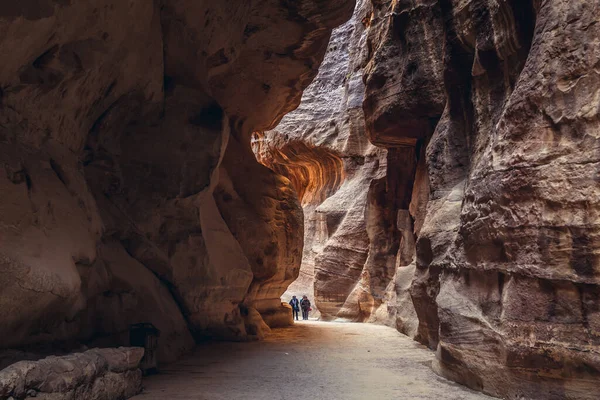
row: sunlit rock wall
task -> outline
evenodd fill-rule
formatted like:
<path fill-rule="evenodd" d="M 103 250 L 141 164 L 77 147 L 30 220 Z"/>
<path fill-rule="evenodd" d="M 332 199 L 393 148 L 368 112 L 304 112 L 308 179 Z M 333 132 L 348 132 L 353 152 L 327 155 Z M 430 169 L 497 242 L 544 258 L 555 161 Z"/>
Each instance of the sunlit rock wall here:
<path fill-rule="evenodd" d="M 279 324 L 289 322 L 289 310 L 281 306 L 279 297 L 299 273 L 303 222 L 300 205 L 289 181 L 255 162 L 250 146 L 251 132 L 272 128 L 285 113 L 297 107 L 303 90 L 313 80 L 326 49 L 331 30 L 351 17 L 353 1 L 190 1 L 87 0 L 74 2 L 54 1 L 3 2 L 0 10 L 0 208 L 0 347 L 15 347 L 60 341 L 77 341 L 94 344 L 125 344 L 130 323 L 151 322 L 161 330 L 159 358 L 169 362 L 191 348 L 194 338 L 213 337 L 243 340 L 262 336 L 269 329 L 264 321 Z"/>
<path fill-rule="evenodd" d="M 395 309 L 388 309 L 388 302 L 395 302 L 395 272 L 400 233 L 396 228 L 396 214 L 382 207 L 390 193 L 383 178 L 386 173 L 386 152 L 369 144 L 365 131 L 365 121 L 362 105 L 364 97 L 363 70 L 368 58 L 367 31 L 371 10 L 369 1 L 359 1 L 351 20 L 334 30 L 324 61 L 314 82 L 305 91 L 299 108 L 286 115 L 274 130 L 255 134 L 253 145 L 259 161 L 290 180 L 301 200 L 305 216 L 305 245 L 299 279 L 292 284 L 284 296 L 286 302 L 293 295 L 309 295 L 318 308 L 321 318 L 326 320 L 340 318 L 356 321 L 375 321 L 394 324 Z"/>

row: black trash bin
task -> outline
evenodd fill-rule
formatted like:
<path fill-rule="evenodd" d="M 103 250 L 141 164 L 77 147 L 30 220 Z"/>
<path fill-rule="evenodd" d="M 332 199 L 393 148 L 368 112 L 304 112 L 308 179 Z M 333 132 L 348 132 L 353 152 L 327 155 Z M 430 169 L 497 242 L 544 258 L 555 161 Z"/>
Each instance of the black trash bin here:
<path fill-rule="evenodd" d="M 130 346 L 137 347 L 143 347 L 145 351 L 140 364 L 140 368 L 145 376 L 146 375 L 158 372 L 156 353 L 158 345 L 158 337 L 160 336 L 160 332 L 152 323 L 138 323 L 130 326 Z"/>

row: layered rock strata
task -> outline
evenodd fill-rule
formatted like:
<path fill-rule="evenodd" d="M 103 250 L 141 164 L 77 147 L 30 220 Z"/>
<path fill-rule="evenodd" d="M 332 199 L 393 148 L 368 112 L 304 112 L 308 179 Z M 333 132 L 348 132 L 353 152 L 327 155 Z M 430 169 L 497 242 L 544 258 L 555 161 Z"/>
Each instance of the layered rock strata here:
<path fill-rule="evenodd" d="M 243 340 L 262 337 L 273 326 L 289 323 L 290 310 L 280 304 L 280 296 L 302 270 L 302 281 L 288 294 L 313 294 L 322 317 L 389 323 L 438 352 L 434 368 L 445 376 L 491 394 L 516 399 L 598 398 L 600 375 L 600 269 L 598 259 L 598 155 L 600 64 L 600 4 L 583 0 L 360 0 L 352 19 L 330 37 L 330 30 L 350 17 L 354 2 L 341 0 L 263 1 L 45 1 L 12 2 L 0 6 L 0 255 L 0 347 L 26 347 L 51 343 L 127 344 L 129 324 L 151 321 L 161 332 L 159 359 L 169 362 L 193 346 L 194 339 L 213 337 Z M 328 56 L 298 110 L 280 119 L 299 104 L 302 92 L 314 78 L 327 48 Z M 254 149 L 263 165 L 257 164 L 249 143 L 254 132 Z M 308 233 L 301 268 L 303 229 Z"/>
<path fill-rule="evenodd" d="M 365 123 L 362 105 L 364 95 L 363 68 L 367 60 L 366 31 L 370 4 L 366 1 L 359 1 L 351 19 L 333 32 L 323 63 L 315 80 L 304 92 L 300 106 L 294 111 L 286 115 L 274 130 L 256 133 L 253 144 L 258 160 L 276 172 L 287 177 L 298 194 L 305 213 L 305 244 L 300 276 L 288 289 L 284 296 L 286 302 L 293 295 L 301 296 L 307 294 L 319 310 L 314 315 L 326 320 L 341 318 L 357 321 L 366 321 L 383 302 L 386 289 L 394 274 L 392 265 L 390 275 L 379 278 L 382 269 L 377 267 L 386 262 L 379 246 L 370 246 L 370 233 L 374 237 L 381 224 L 381 217 L 375 209 L 382 186 L 386 167 L 385 152 L 368 143 L 365 132 Z"/>
<path fill-rule="evenodd" d="M 416 338 L 438 352 L 434 368 L 443 375 L 478 390 L 506 398 L 557 399 L 569 398 L 590 399 L 600 396 L 600 331 L 598 305 L 600 290 L 597 235 L 598 189 L 596 172 L 599 124 L 600 50 L 599 4 L 586 1 L 374 1 L 369 34 L 370 60 L 365 72 L 366 92 L 364 107 L 369 140 L 389 150 L 419 154 L 413 185 L 399 192 L 408 202 L 387 203 L 387 207 L 400 210 L 397 220 L 412 220 L 416 252 L 413 282 L 398 288 L 399 296 L 412 299 L 418 320 Z M 410 316 L 399 319 L 399 324 L 416 322 Z M 399 181 L 387 174 L 388 186 Z"/>
<path fill-rule="evenodd" d="M 289 310 L 280 304 L 281 295 L 298 274 L 302 249 L 302 210 L 290 182 L 255 161 L 250 146 L 250 132 L 272 128 L 284 114 L 297 106 L 304 88 L 314 79 L 333 28 L 351 17 L 353 1 L 207 1 L 90 1 L 29 1 L 0 5 L 0 194 L 0 347 L 19 347 L 59 341 L 126 345 L 130 323 L 151 322 L 161 331 L 159 360 L 171 361 L 193 346 L 193 339 L 213 337 L 241 340 L 263 336 L 269 325 L 289 323 Z"/>

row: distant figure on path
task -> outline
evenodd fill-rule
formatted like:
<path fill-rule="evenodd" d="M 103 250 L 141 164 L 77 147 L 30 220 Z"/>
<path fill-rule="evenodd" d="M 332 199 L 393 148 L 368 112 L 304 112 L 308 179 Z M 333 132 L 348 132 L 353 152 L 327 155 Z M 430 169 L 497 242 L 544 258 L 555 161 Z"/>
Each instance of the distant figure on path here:
<path fill-rule="evenodd" d="M 294 295 L 289 303 L 292 308 L 293 314 L 293 320 L 295 315 L 295 320 L 299 320 L 300 301 L 295 297 Z"/>
<path fill-rule="evenodd" d="M 311 310 L 311 304 L 307 296 L 305 295 L 304 295 L 302 300 L 300 303 L 301 309 L 302 307 L 302 312 L 303 320 L 308 320 L 309 311 Z"/>

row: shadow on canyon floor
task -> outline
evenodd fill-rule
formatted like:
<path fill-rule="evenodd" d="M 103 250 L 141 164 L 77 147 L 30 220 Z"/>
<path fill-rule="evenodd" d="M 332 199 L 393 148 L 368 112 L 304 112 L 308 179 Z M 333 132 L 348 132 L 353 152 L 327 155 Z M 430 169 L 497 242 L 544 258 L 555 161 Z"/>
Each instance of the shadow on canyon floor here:
<path fill-rule="evenodd" d="M 492 399 L 437 376 L 430 368 L 433 353 L 391 328 L 368 324 L 311 321 L 299 321 L 293 327 L 277 329 L 263 341 L 248 343 L 235 343 L 225 342 L 205 344 L 198 347 L 193 354 L 162 370 L 161 374 L 146 378 L 144 382 L 144 393 L 133 398 L 139 400 L 171 399 L 175 400 L 296 399 L 375 399 L 379 400 L 396 399 Z"/>

